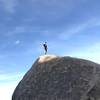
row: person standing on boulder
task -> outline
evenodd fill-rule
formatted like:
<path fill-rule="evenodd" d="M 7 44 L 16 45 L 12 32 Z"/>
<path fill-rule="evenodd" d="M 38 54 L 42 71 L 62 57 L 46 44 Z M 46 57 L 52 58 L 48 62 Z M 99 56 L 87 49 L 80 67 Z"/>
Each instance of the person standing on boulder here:
<path fill-rule="evenodd" d="M 45 56 L 47 54 L 47 50 L 48 50 L 47 46 L 47 42 L 46 41 L 43 45 L 45 52 Z"/>

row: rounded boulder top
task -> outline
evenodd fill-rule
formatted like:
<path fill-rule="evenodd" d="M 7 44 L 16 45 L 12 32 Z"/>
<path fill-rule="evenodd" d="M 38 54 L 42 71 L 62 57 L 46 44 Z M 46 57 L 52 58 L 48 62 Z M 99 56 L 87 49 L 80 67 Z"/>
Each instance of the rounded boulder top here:
<path fill-rule="evenodd" d="M 38 58 L 27 73 L 25 74 L 23 78 L 19 83 L 14 92 L 12 96 L 12 100 L 100 100 L 100 65 L 98 64 L 87 60 L 70 57 L 61 57 L 53 55 L 43 55 Z"/>

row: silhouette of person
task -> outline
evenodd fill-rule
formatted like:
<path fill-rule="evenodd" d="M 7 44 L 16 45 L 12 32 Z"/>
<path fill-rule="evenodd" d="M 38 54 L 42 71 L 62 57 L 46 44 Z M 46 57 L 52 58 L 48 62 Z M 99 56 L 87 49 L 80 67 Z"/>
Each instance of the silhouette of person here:
<path fill-rule="evenodd" d="M 45 54 L 47 54 L 47 50 L 48 50 L 47 46 L 47 42 L 46 41 L 43 45 L 45 52 Z"/>

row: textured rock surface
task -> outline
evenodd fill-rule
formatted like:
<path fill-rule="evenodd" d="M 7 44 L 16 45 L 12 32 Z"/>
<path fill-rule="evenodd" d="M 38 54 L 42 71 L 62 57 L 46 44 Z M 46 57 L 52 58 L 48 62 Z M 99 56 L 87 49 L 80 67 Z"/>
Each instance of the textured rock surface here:
<path fill-rule="evenodd" d="M 44 55 L 46 56 L 42 56 L 38 59 L 36 61 L 32 66 L 31 68 L 26 74 L 20 82 L 13 93 L 12 100 L 100 100 L 100 65 L 87 60 L 79 59 L 68 57 L 58 57 L 50 55 Z"/>

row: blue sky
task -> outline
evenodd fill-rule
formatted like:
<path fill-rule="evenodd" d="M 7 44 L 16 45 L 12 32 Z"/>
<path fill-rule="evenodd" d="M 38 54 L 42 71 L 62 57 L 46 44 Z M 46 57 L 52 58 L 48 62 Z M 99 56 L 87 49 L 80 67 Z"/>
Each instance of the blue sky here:
<path fill-rule="evenodd" d="M 1 96 L 2 100 L 9 100 L 11 99 L 11 95 L 14 89 L 22 77 L 27 71 L 31 66 L 32 64 L 39 56 L 44 54 L 43 48 L 42 45 L 43 42 L 47 41 L 49 50 L 48 51 L 49 54 L 53 54 L 61 56 L 69 56 L 87 59 L 100 63 L 100 1 L 98 0 L 0 0 L 0 91 L 3 91 Z M 9 92 L 5 90 L 9 90 L 11 92 Z M 7 96 L 5 98 L 5 92 Z"/>

